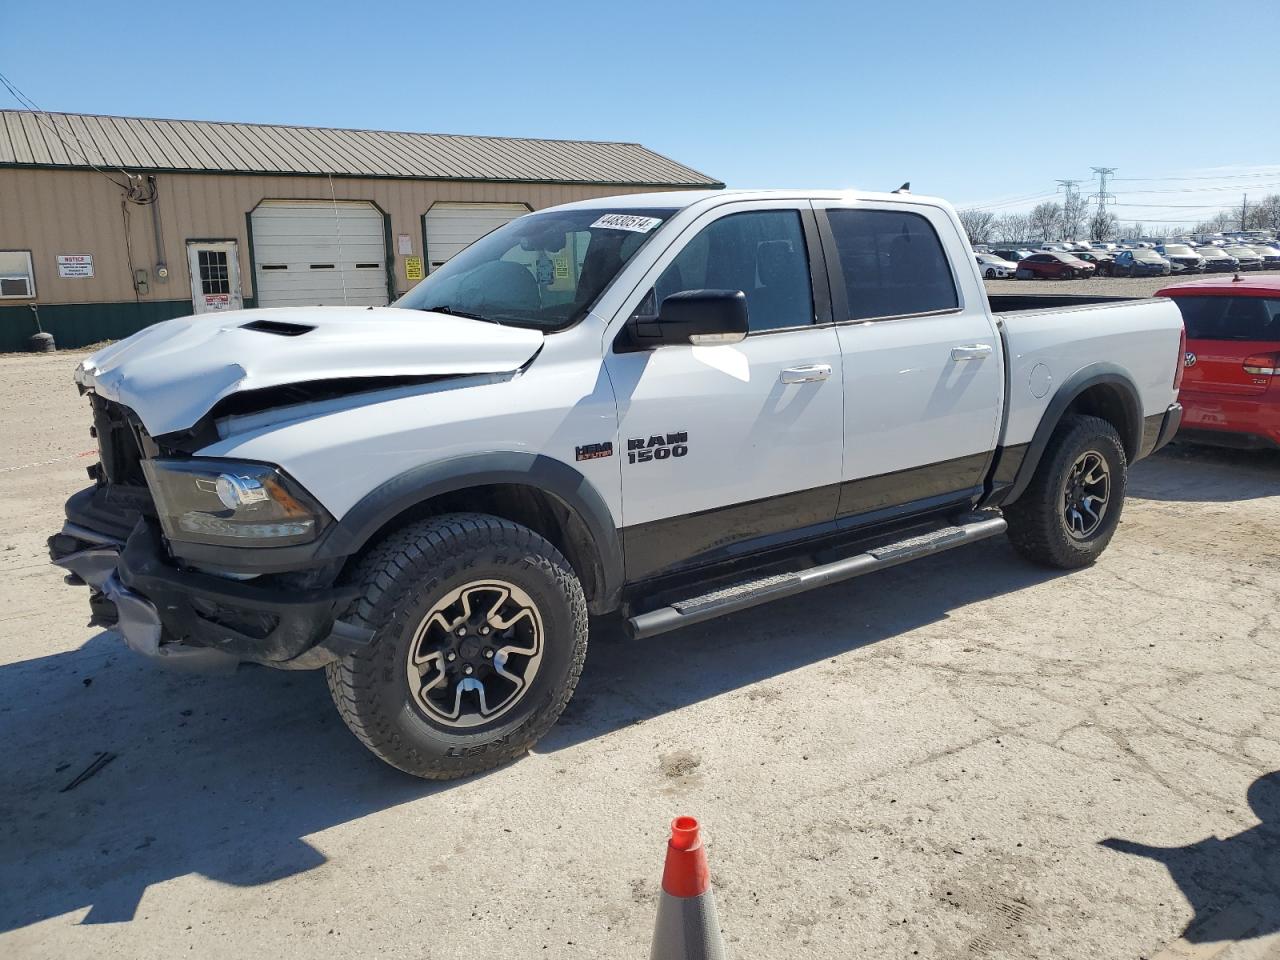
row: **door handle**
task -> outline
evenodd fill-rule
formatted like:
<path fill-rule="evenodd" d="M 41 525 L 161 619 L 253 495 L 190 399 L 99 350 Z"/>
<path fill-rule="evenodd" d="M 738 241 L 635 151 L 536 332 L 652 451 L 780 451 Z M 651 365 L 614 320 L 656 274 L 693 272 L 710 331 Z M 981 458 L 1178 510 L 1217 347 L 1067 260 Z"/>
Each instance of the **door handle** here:
<path fill-rule="evenodd" d="M 826 380 L 831 376 L 832 368 L 829 364 L 813 364 L 784 369 L 780 375 L 781 383 L 788 384 L 810 382 Z"/>
<path fill-rule="evenodd" d="M 985 344 L 975 344 L 955 347 L 951 351 L 951 357 L 952 361 L 959 362 L 977 359 L 983 359 L 992 353 L 992 346 Z"/>

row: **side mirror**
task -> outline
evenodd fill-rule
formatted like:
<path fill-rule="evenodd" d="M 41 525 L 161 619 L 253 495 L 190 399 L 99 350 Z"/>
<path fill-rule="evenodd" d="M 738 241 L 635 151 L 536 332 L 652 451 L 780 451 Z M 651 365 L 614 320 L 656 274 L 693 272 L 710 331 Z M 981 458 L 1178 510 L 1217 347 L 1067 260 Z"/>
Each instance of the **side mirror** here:
<path fill-rule="evenodd" d="M 664 345 L 720 345 L 736 343 L 744 339 L 749 329 L 746 295 L 740 290 L 689 290 L 670 295 L 663 300 L 656 318 L 635 318 L 630 325 L 632 345 L 640 349 Z"/>

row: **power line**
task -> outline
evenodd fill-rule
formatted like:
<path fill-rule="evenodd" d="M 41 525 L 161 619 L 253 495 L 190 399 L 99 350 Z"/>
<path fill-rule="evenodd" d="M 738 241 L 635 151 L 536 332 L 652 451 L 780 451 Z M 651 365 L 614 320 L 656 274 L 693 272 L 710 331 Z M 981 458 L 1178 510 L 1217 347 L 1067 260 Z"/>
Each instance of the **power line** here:
<path fill-rule="evenodd" d="M 145 204 L 155 201 L 154 192 L 149 195 L 141 191 L 142 176 L 130 173 L 116 164 L 116 168 L 126 179 L 126 184 L 121 182 L 89 158 L 88 152 L 89 148 L 71 128 L 67 130 L 72 140 L 68 141 L 51 114 L 38 106 L 28 97 L 4 74 L 0 72 L 0 82 L 21 106 L 31 112 L 37 123 L 49 130 L 68 151 L 73 151 L 92 169 L 126 192 L 126 199 L 134 203 Z M 94 146 L 99 157 L 105 158 L 105 154 Z"/>
<path fill-rule="evenodd" d="M 1115 178 L 1117 182 L 1155 182 L 1212 180 L 1216 181 L 1242 179 L 1249 179 L 1261 177 L 1275 177 L 1280 171 L 1272 170 L 1272 171 L 1238 174 L 1157 177 L 1142 178 L 1138 177 Z"/>
<path fill-rule="evenodd" d="M 1169 194 L 1174 193 L 1200 193 L 1223 192 L 1234 192 L 1240 189 L 1240 184 L 1215 187 L 1191 188 L 1157 188 L 1125 191 L 1125 195 Z M 1251 183 L 1247 186 L 1254 188 L 1266 188 L 1280 186 L 1280 180 L 1266 183 Z"/>

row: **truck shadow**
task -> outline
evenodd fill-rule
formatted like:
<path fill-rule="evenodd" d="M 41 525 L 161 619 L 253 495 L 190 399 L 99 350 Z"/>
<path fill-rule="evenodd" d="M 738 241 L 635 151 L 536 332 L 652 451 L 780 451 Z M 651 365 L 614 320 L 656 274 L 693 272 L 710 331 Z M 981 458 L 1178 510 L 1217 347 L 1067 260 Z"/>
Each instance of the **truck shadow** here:
<path fill-rule="evenodd" d="M 327 860 L 306 838 L 318 832 L 447 790 L 453 785 L 420 782 L 383 765 L 349 734 L 331 705 L 322 675 L 247 668 L 232 677 L 195 677 L 162 672 L 121 648 L 112 636 L 100 633 L 78 650 L 0 667 L 0 739 L 8 748 L 0 800 L 0 932 L 87 908 L 82 924 L 129 921 L 148 886 L 195 873 L 229 885 L 254 886 L 317 868 Z M 536 749 L 558 752 L 634 723 L 945 618 L 952 609 L 1047 580 L 1054 575 L 1022 563 L 1002 538 L 644 642 L 619 642 L 616 626 L 600 623 L 580 688 L 564 717 Z M 71 791 L 60 792 L 102 750 L 117 758 Z M 509 767 L 486 776 L 511 775 Z"/>
<path fill-rule="evenodd" d="M 1195 912 L 1181 936 L 1192 944 L 1263 937 L 1280 931 L 1280 770 L 1259 777 L 1248 789 L 1247 801 L 1260 823 L 1223 840 L 1213 835 L 1180 847 L 1163 847 L 1117 838 L 1105 838 L 1100 845 L 1123 853 L 1148 858 L 1163 864 Z M 1232 892 L 1230 897 L 1223 897 L 1223 890 Z"/>
<path fill-rule="evenodd" d="M 1176 442 L 1136 465 L 1130 478 L 1128 494 L 1137 498 L 1173 502 L 1230 502 L 1280 496 L 1280 450 L 1240 450 L 1180 442 Z"/>

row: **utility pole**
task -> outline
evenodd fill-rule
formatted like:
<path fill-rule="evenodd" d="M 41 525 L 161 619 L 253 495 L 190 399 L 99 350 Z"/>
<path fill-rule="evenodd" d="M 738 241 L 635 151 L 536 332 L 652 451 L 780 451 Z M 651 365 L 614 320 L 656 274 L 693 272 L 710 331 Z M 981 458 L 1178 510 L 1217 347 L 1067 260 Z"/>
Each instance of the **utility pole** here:
<path fill-rule="evenodd" d="M 1247 228 L 1247 192 L 1243 196 L 1241 212 L 1240 229 L 1243 233 Z"/>

